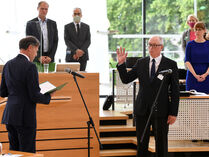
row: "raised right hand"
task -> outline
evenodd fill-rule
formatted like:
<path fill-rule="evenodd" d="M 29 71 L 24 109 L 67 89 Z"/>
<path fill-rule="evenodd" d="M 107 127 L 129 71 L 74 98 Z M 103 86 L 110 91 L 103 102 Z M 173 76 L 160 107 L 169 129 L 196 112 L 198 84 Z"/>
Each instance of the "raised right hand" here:
<path fill-rule="evenodd" d="M 124 63 L 126 60 L 126 56 L 127 58 L 128 53 L 125 52 L 125 48 L 120 47 L 120 49 L 119 47 L 116 51 L 117 53 L 117 57 L 118 63 L 119 65 Z"/>

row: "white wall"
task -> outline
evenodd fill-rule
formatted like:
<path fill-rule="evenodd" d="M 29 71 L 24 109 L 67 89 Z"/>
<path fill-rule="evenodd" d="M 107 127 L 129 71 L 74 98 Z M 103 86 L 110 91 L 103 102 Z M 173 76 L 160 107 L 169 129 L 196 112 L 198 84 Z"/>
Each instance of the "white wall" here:
<path fill-rule="evenodd" d="M 59 1 L 52 0 L 48 0 L 49 5 L 49 9 L 47 17 L 57 22 L 58 28 L 59 38 L 58 49 L 55 58 L 57 62 L 59 58 L 64 62 L 66 47 L 64 41 L 64 25 L 68 23 L 72 22 L 72 18 L 73 8 L 78 7 L 82 9 L 83 16 L 82 21 L 90 25 L 91 37 L 91 44 L 89 48 L 89 53 L 90 59 L 87 65 L 87 72 L 100 72 L 100 82 L 105 83 L 109 82 L 109 69 L 108 46 L 108 38 L 106 33 L 97 33 L 100 32 L 107 32 L 109 25 L 107 17 L 106 0 L 57 0 Z M 38 0 L 7 0 L 1 2 L 0 9 L 0 14 L 1 24 L 0 35 L 3 40 L 1 40 L 1 45 L 0 58 L 5 62 L 10 59 L 16 56 L 19 51 L 18 48 L 18 43 L 21 38 L 25 36 L 25 30 L 26 22 L 37 16 L 38 14 L 37 10 Z M 2 62 L 0 59 L 0 63 Z"/>

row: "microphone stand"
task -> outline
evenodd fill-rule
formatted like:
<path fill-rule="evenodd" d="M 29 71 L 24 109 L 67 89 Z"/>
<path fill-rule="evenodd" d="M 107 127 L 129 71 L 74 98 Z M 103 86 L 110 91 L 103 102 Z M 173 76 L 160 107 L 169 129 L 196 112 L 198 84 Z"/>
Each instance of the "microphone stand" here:
<path fill-rule="evenodd" d="M 141 138 L 140 143 L 142 143 L 147 129 L 149 125 L 152 115 L 154 111 L 157 112 L 157 101 L 163 85 L 165 78 L 167 74 L 168 73 L 166 73 L 163 78 L 162 80 L 156 96 L 151 108 L 151 110 L 146 124 L 142 135 Z M 157 118 L 155 121 L 156 126 L 156 130 L 154 131 L 157 131 Z M 157 136 L 157 133 L 156 134 Z"/>
<path fill-rule="evenodd" d="M 42 35 L 43 37 L 42 27 L 39 21 L 31 21 L 35 23 L 38 31 L 39 31 L 40 37 L 40 58 L 41 58 L 43 54 L 42 49 L 43 51 L 43 42 Z M 38 68 L 39 72 L 40 72 L 44 71 L 44 67 L 41 65 L 43 64 L 41 60 L 40 61 L 39 70 Z"/>
<path fill-rule="evenodd" d="M 96 130 L 95 127 L 93 120 L 90 114 L 87 106 L 84 99 L 78 84 L 77 81 L 76 77 L 74 74 L 73 77 L 78 89 L 83 102 L 85 108 L 87 112 L 89 119 L 89 121 L 87 121 L 88 129 L 88 157 L 90 157 L 90 127 L 92 126 L 93 128 L 98 141 L 101 149 L 102 149 L 102 145 L 99 138 Z"/>

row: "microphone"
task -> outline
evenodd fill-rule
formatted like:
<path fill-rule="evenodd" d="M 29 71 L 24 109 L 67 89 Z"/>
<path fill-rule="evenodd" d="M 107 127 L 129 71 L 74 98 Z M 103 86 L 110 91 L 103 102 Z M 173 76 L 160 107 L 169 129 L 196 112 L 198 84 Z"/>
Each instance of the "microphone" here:
<path fill-rule="evenodd" d="M 67 68 L 66 67 L 65 72 L 67 72 L 73 75 L 73 76 L 77 76 L 81 78 L 85 78 L 86 77 L 78 73 L 73 71 L 69 68 Z"/>
<path fill-rule="evenodd" d="M 172 69 L 169 69 L 161 71 L 160 70 L 159 74 L 171 74 L 172 73 Z"/>

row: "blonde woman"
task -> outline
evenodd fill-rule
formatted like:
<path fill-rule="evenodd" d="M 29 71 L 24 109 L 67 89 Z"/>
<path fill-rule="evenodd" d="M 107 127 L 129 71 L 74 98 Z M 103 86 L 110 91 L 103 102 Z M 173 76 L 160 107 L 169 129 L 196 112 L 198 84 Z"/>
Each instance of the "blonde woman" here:
<path fill-rule="evenodd" d="M 194 29 L 194 25 L 195 25 L 197 21 L 198 23 L 198 18 L 194 15 L 190 14 L 187 19 L 187 25 L 189 26 L 189 30 L 188 28 L 187 30 L 183 32 L 182 37 L 182 41 L 181 39 L 182 44 L 182 48 L 185 54 L 185 52 L 186 46 L 188 42 L 194 40 L 196 38 Z"/>

